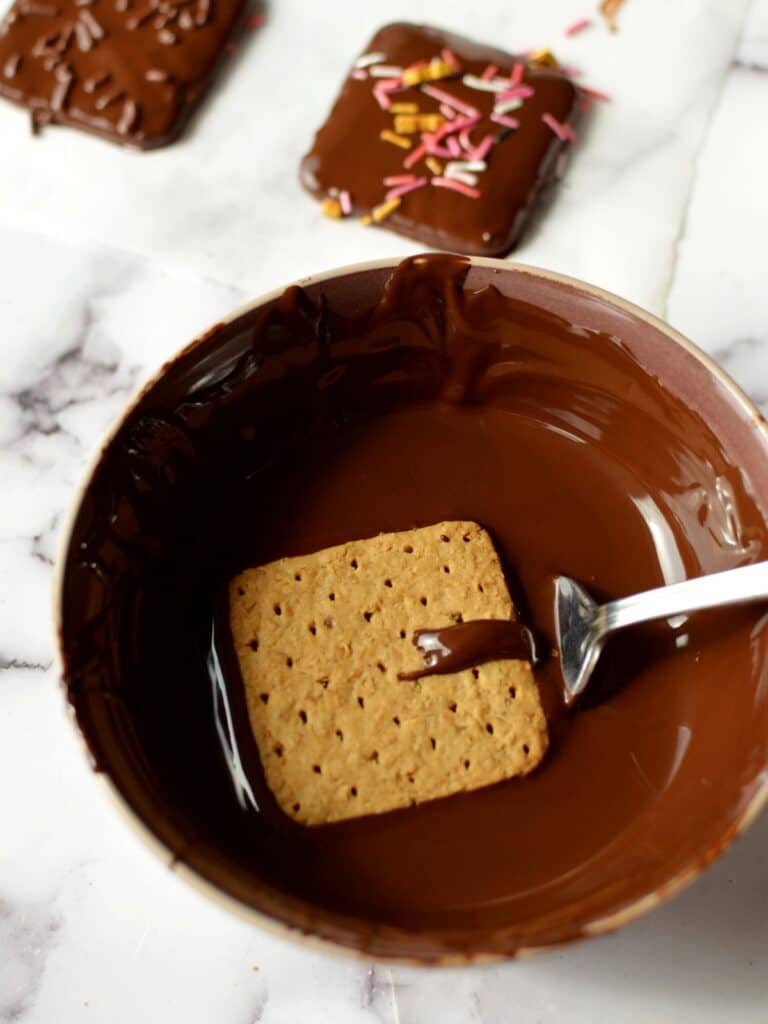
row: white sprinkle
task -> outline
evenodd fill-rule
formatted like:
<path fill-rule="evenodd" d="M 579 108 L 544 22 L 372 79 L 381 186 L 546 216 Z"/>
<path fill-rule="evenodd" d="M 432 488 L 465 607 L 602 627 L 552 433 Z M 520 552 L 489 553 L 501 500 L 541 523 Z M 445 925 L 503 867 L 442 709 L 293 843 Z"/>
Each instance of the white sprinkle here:
<path fill-rule="evenodd" d="M 355 61 L 354 67 L 358 69 L 362 69 L 381 62 L 386 59 L 386 54 L 379 52 L 372 52 L 362 56 Z"/>
<path fill-rule="evenodd" d="M 481 172 L 487 170 L 487 163 L 484 161 L 449 161 L 445 167 L 445 175 L 451 177 L 452 173 Z"/>
<path fill-rule="evenodd" d="M 467 74 L 462 77 L 463 84 L 470 88 L 482 91 L 491 92 L 500 92 L 509 87 L 509 81 L 504 79 L 495 78 L 490 80 L 486 80 L 474 75 Z"/>
<path fill-rule="evenodd" d="M 378 65 L 371 67 L 369 73 L 371 77 L 392 78 L 399 78 L 403 72 L 403 68 L 401 67 L 389 65 Z"/>
<path fill-rule="evenodd" d="M 473 174 L 455 170 L 451 170 L 451 163 L 445 168 L 444 177 L 461 182 L 466 185 L 473 187 L 477 185 L 477 176 Z"/>
<path fill-rule="evenodd" d="M 523 105 L 523 101 L 519 98 L 510 98 L 510 99 L 496 103 L 494 106 L 494 113 L 502 115 L 518 109 Z"/>

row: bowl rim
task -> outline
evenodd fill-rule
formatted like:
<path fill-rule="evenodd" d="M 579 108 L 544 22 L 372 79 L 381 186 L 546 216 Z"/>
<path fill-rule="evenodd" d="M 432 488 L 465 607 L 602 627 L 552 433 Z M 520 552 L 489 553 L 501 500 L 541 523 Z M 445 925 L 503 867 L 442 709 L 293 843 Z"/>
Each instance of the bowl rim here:
<path fill-rule="evenodd" d="M 531 944 L 509 953 L 483 951 L 462 953 L 447 952 L 428 957 L 384 954 L 349 945 L 301 929 L 242 902 L 178 858 L 171 848 L 156 834 L 132 806 L 105 769 L 93 772 L 103 791 L 138 838 L 171 870 L 199 893 L 250 924 L 255 924 L 274 936 L 305 948 L 353 960 L 405 966 L 435 966 L 448 967 L 495 964 L 525 958 L 555 947 L 551 944 Z M 170 365 L 202 343 L 220 328 L 280 297 L 288 287 L 310 287 L 334 279 L 372 271 L 393 270 L 407 257 L 388 257 L 336 266 L 284 284 L 244 303 L 216 321 L 162 363 L 131 395 L 116 418 L 102 434 L 81 474 L 60 527 L 52 581 L 54 644 L 54 669 L 66 703 L 66 712 L 88 762 L 95 768 L 86 738 L 79 726 L 67 694 L 63 640 L 64 579 L 71 539 L 83 498 L 101 458 L 141 399 L 162 379 Z M 537 266 L 499 258 L 467 256 L 468 266 L 539 278 L 601 300 L 651 326 L 696 359 L 752 421 L 768 450 L 768 424 L 756 405 L 716 361 L 683 334 L 656 315 L 606 289 L 574 277 Z M 607 934 L 643 916 L 687 887 L 753 823 L 768 802 L 768 763 L 762 779 L 750 801 L 721 838 L 696 861 L 690 863 L 660 887 L 609 914 L 576 929 L 556 945 Z M 436 254 L 419 252 L 415 258 Z"/>

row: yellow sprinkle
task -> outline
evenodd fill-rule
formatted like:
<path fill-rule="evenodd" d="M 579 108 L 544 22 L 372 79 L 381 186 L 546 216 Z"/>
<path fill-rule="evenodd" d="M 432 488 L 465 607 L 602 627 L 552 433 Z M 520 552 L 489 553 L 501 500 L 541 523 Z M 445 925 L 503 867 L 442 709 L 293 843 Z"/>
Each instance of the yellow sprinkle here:
<path fill-rule="evenodd" d="M 342 216 L 342 211 L 340 203 L 335 199 L 331 197 L 327 197 L 322 201 L 321 208 L 323 215 L 332 219 L 340 219 Z"/>
<path fill-rule="evenodd" d="M 446 119 L 441 114 L 425 114 L 423 115 L 400 115 L 396 116 L 394 121 L 395 131 L 402 134 L 411 134 L 422 131 L 432 132 L 437 131 Z"/>
<path fill-rule="evenodd" d="M 380 132 L 380 139 L 394 144 L 404 149 L 411 149 L 412 141 L 389 130 L 384 130 Z"/>
<path fill-rule="evenodd" d="M 388 217 L 401 203 L 401 197 L 396 197 L 374 208 L 371 215 L 374 222 L 379 223 Z"/>
<path fill-rule="evenodd" d="M 419 109 L 418 104 L 409 102 L 397 102 L 391 104 L 390 111 L 393 114 L 418 114 Z"/>
<path fill-rule="evenodd" d="M 549 48 L 542 48 L 532 52 L 528 57 L 528 62 L 539 66 L 548 67 L 559 67 L 557 59 Z"/>
<path fill-rule="evenodd" d="M 443 172 L 443 166 L 439 160 L 432 156 L 428 156 L 425 160 L 426 165 L 433 175 L 442 176 Z"/>
<path fill-rule="evenodd" d="M 425 67 L 406 69 L 401 76 L 403 85 L 408 86 L 414 86 L 424 82 L 433 81 L 448 77 L 455 73 L 454 67 L 447 63 L 439 60 L 435 60 Z"/>
<path fill-rule="evenodd" d="M 360 224 L 364 226 L 370 226 L 373 222 L 373 217 L 367 215 L 360 218 Z"/>

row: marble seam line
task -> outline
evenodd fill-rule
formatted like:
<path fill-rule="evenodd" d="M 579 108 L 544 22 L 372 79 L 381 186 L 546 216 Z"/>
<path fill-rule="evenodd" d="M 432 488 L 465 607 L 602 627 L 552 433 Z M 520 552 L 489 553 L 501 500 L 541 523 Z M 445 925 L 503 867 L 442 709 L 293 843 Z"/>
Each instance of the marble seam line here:
<path fill-rule="evenodd" d="M 707 144 L 716 115 L 722 102 L 726 86 L 747 28 L 752 10 L 756 0 L 751 0 L 744 10 L 738 31 L 734 35 L 734 40 L 729 59 L 725 62 L 716 94 L 711 102 L 699 144 L 692 158 L 688 187 L 672 247 L 671 260 L 662 291 L 661 302 L 661 318 L 667 320 L 669 312 L 669 301 L 676 278 L 682 244 L 686 235 L 691 207 L 699 175 L 700 158 Z"/>

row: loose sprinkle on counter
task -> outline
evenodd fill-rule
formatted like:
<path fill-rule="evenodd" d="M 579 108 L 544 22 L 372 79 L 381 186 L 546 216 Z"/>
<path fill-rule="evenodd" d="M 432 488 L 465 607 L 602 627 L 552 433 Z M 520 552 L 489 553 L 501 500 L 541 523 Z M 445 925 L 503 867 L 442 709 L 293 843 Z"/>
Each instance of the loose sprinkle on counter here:
<path fill-rule="evenodd" d="M 568 24 L 564 30 L 564 35 L 567 37 L 573 37 L 592 25 L 592 19 L 587 17 L 583 17 Z"/>

